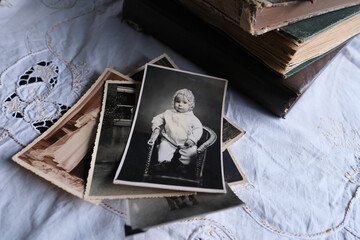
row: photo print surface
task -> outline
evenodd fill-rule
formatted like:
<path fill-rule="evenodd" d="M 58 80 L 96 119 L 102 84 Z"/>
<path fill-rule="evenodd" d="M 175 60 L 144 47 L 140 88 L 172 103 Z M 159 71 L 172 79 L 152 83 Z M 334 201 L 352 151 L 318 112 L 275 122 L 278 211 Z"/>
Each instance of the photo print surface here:
<path fill-rule="evenodd" d="M 227 192 L 224 194 L 200 193 L 194 195 L 174 197 L 133 199 L 127 201 L 127 207 L 128 223 L 132 228 L 146 230 L 152 227 L 177 221 L 184 219 L 211 213 L 231 208 L 240 206 L 244 204 L 236 195 L 226 183 Z"/>
<path fill-rule="evenodd" d="M 228 117 L 224 116 L 223 123 L 223 137 L 222 142 L 223 140 L 222 148 L 224 152 L 229 146 L 230 146 L 242 137 L 246 132 L 246 131 L 242 129 L 232 121 Z"/>
<path fill-rule="evenodd" d="M 177 196 L 191 193 L 162 189 L 148 188 L 124 185 L 113 184 L 113 178 L 116 171 L 125 148 L 130 131 L 136 105 L 140 83 L 132 81 L 117 81 L 109 80 L 105 83 L 101 114 L 100 115 L 100 122 L 97 130 L 94 149 L 86 187 L 85 197 L 88 199 L 114 199 L 129 198 L 150 197 Z"/>
<path fill-rule="evenodd" d="M 114 179 L 114 183 L 119 184 L 199 192 L 226 192 L 224 182 L 221 147 L 222 133 L 222 118 L 224 99 L 227 84 L 226 80 L 153 65 L 147 65 L 143 81 L 138 105 L 128 142 L 120 164 Z"/>

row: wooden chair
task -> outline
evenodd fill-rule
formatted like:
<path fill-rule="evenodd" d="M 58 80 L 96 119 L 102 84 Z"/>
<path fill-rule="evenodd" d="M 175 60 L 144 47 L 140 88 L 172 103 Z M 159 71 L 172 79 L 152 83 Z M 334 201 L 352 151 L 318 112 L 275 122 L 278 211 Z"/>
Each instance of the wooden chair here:
<path fill-rule="evenodd" d="M 160 142 L 160 137 L 158 137 L 154 144 L 149 146 L 148 155 L 145 167 L 144 176 L 144 180 L 148 180 L 150 181 L 156 179 L 169 179 L 182 181 L 195 183 L 198 186 L 202 186 L 202 176 L 206 158 L 207 147 L 208 149 L 216 141 L 217 137 L 215 132 L 211 129 L 209 127 L 203 126 L 203 133 L 201 138 L 198 142 L 197 154 L 195 162 L 190 164 L 190 167 L 195 167 L 195 171 L 190 171 L 194 173 L 189 176 L 177 175 L 171 174 L 171 170 L 169 174 L 160 174 L 152 170 L 152 166 L 157 162 L 157 158 L 153 156 L 158 154 L 153 154 L 154 146 L 157 146 Z M 177 159 L 174 159 L 177 157 L 175 153 L 171 163 L 176 164 Z"/>

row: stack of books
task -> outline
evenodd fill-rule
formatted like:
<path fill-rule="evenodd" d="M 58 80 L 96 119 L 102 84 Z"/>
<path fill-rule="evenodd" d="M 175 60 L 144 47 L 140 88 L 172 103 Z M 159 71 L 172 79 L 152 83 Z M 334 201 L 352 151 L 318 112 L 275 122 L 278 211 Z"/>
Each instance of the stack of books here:
<path fill-rule="evenodd" d="M 123 18 L 137 28 L 156 37 L 214 75 L 229 79 L 231 85 L 237 88 L 280 117 L 284 117 L 320 73 L 349 40 L 360 33 L 360 0 L 331 1 L 281 0 L 228 0 L 223 1 L 209 0 L 178 0 L 166 1 L 124 0 Z"/>
<path fill-rule="evenodd" d="M 129 74 L 124 75 L 112 69 L 106 69 L 83 97 L 52 126 L 40 136 L 13 157 L 15 162 L 77 197 L 96 204 L 105 199 L 127 199 L 127 222 L 126 233 L 133 234 L 161 224 L 242 205 L 243 203 L 234 193 L 229 186 L 248 182 L 228 147 L 244 135 L 245 131 L 223 115 L 223 108 L 228 80 L 179 70 L 173 61 L 166 54 L 157 58 Z"/>

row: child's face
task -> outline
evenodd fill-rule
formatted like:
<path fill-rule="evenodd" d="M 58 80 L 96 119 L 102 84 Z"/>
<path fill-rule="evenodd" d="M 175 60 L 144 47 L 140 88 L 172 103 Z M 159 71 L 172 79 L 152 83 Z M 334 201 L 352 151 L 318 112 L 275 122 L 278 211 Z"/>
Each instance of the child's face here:
<path fill-rule="evenodd" d="M 189 111 L 190 110 L 190 106 L 189 101 L 185 98 L 183 94 L 179 94 L 175 97 L 174 104 L 174 108 L 177 112 L 184 113 Z"/>

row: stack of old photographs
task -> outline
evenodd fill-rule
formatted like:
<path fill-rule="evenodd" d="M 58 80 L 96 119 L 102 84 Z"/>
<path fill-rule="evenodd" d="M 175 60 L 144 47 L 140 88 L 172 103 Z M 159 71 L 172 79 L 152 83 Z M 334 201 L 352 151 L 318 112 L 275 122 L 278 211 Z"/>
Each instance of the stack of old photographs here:
<path fill-rule="evenodd" d="M 13 157 L 14 161 L 72 194 L 95 204 L 104 199 L 128 199 L 128 224 L 126 232 L 130 234 L 138 232 L 131 229 L 145 230 L 150 227 L 194 216 L 238 206 L 244 203 L 232 191 L 228 185 L 243 183 L 247 181 L 228 147 L 246 133 L 222 114 L 227 84 L 226 80 L 179 70 L 168 55 L 164 54 L 126 76 L 111 69 L 107 69 L 80 100 L 52 126 L 43 134 Z"/>

